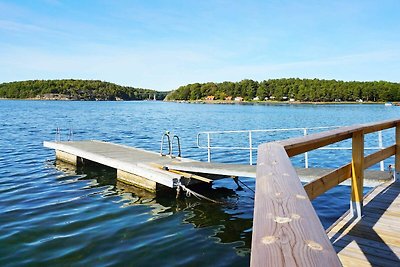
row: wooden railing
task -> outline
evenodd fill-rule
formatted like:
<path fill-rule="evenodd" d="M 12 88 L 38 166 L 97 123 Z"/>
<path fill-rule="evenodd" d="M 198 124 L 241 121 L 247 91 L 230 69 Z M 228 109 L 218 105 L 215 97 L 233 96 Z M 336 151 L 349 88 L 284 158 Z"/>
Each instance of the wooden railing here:
<path fill-rule="evenodd" d="M 252 241 L 251 266 L 342 266 L 310 201 L 335 186 L 351 177 L 351 208 L 353 215 L 359 217 L 362 211 L 364 170 L 382 160 L 394 155 L 396 171 L 400 171 L 400 118 L 381 122 L 346 127 L 297 138 L 260 145 L 258 151 L 254 213 Z M 289 158 L 324 146 L 342 141 L 352 138 L 352 162 L 337 169 L 303 186 Z M 395 144 L 372 154 L 364 157 L 364 135 L 395 127 Z"/>

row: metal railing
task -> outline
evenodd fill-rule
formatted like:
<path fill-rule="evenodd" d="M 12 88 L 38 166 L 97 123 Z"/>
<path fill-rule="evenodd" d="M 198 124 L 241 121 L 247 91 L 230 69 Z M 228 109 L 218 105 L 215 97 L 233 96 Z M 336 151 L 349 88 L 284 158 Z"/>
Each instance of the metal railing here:
<path fill-rule="evenodd" d="M 212 150 L 249 150 L 249 164 L 253 166 L 253 151 L 258 151 L 258 145 L 253 143 L 253 133 L 262 133 L 285 132 L 301 132 L 305 136 L 309 134 L 310 130 L 321 130 L 338 128 L 343 126 L 326 126 L 322 127 L 309 127 L 293 128 L 271 129 L 245 130 L 212 131 L 202 131 L 197 134 L 197 147 L 201 149 L 207 149 L 207 158 L 208 162 L 211 162 L 211 158 Z M 243 134 L 243 133 L 247 134 L 248 146 L 212 146 L 212 135 L 231 134 Z M 366 150 L 378 150 L 383 149 L 383 142 L 382 131 L 378 131 L 378 147 L 369 147 L 363 148 Z M 318 150 L 351 150 L 351 147 L 322 147 Z M 304 162 L 305 168 L 309 168 L 309 156 L 307 151 L 304 155 Z M 203 146 L 200 144 L 201 136 L 206 134 L 207 145 Z M 384 161 L 380 161 L 380 170 L 384 172 Z"/>

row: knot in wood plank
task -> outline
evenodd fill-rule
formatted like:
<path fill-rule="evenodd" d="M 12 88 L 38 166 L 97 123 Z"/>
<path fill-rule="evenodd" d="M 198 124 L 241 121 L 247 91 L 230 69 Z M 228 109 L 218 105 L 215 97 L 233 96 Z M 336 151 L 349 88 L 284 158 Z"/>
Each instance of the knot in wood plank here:
<path fill-rule="evenodd" d="M 276 216 L 274 220 L 275 222 L 280 224 L 287 223 L 291 222 L 293 220 L 290 218 L 286 217 L 282 217 Z"/>
<path fill-rule="evenodd" d="M 323 247 L 318 243 L 314 241 L 310 240 L 306 240 L 306 242 L 307 246 L 313 250 L 322 251 L 323 249 Z"/>
<path fill-rule="evenodd" d="M 262 243 L 267 245 L 270 244 L 271 244 L 277 241 L 278 238 L 275 236 L 267 236 L 263 237 L 261 241 Z"/>

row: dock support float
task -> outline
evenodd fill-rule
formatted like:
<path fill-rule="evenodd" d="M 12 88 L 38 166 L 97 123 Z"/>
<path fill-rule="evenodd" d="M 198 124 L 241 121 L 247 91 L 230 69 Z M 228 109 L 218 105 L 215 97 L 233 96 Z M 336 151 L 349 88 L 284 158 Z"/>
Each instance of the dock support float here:
<path fill-rule="evenodd" d="M 125 171 L 116 168 L 117 174 L 116 179 L 128 185 L 132 185 L 151 192 L 157 192 L 157 191 L 170 189 L 170 188 L 162 184 L 138 175 L 136 174 Z M 56 160 L 78 167 L 86 165 L 89 163 L 94 163 L 91 161 L 83 158 L 64 151 L 59 150 L 55 150 Z M 143 168 L 144 170 L 148 168 Z"/>
<path fill-rule="evenodd" d="M 56 158 L 56 159 L 66 163 L 71 164 L 75 166 L 79 166 L 83 165 L 83 160 L 82 158 L 72 154 L 59 150 L 55 150 Z"/>
<path fill-rule="evenodd" d="M 119 170 L 117 170 L 117 180 L 118 180 L 126 184 L 141 188 L 151 192 L 156 192 L 158 188 L 159 190 L 161 186 L 161 185 L 156 183 L 156 182 L 145 178 L 125 171 Z"/>

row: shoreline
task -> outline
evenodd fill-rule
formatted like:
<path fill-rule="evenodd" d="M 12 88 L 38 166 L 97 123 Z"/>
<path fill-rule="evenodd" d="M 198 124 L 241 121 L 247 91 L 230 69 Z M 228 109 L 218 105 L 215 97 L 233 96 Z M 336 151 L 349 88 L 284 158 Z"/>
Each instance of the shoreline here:
<path fill-rule="evenodd" d="M 350 101 L 332 102 L 309 102 L 297 101 L 293 102 L 285 101 L 251 101 L 217 100 L 155 100 L 157 101 L 151 100 L 151 102 L 168 102 L 175 103 L 198 104 L 209 104 L 232 105 L 351 105 L 358 104 L 362 105 L 365 104 L 382 105 L 388 102 L 375 102 L 371 101 L 365 102 Z M 83 102 L 103 102 L 107 101 L 114 102 L 129 102 L 133 101 L 146 102 L 150 100 L 97 100 L 75 99 L 67 99 L 63 98 L 57 99 L 35 98 L 1 98 L 0 96 L 0 100 L 23 101 L 60 101 Z M 396 102 L 392 102 L 394 107 L 400 104 Z"/>
<path fill-rule="evenodd" d="M 229 104 L 233 105 L 237 104 L 246 105 L 250 105 L 254 104 L 259 105 L 338 105 L 361 104 L 359 105 L 366 104 L 384 104 L 387 102 L 375 102 L 371 101 L 365 102 L 350 101 L 332 102 L 309 102 L 297 101 L 293 102 L 285 101 L 237 101 L 229 100 L 231 101 L 225 100 L 163 100 L 166 102 L 184 103 L 191 104 L 221 104 L 225 105 Z"/>

